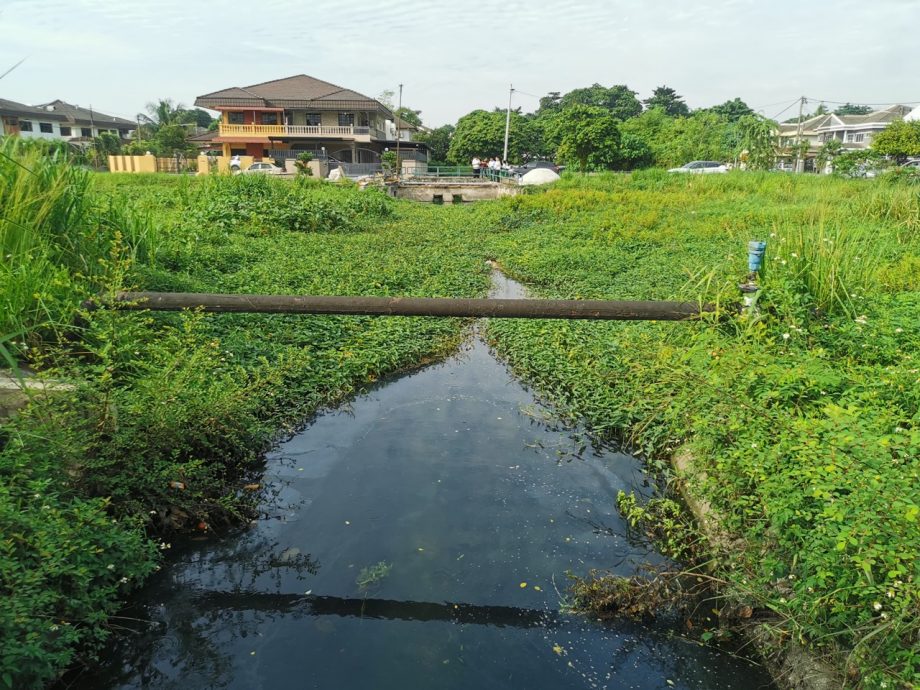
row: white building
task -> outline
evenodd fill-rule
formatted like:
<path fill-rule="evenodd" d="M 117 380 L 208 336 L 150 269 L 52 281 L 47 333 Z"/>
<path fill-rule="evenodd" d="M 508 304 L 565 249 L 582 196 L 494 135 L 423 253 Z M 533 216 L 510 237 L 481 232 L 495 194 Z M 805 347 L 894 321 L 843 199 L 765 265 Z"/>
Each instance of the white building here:
<path fill-rule="evenodd" d="M 871 112 L 865 115 L 838 115 L 831 113 L 820 115 L 804 120 L 801 124 L 801 140 L 809 143 L 811 149 L 817 150 L 825 143 L 833 139 L 839 140 L 845 149 L 864 149 L 869 147 L 874 136 L 896 120 L 906 119 L 919 111 L 902 105 L 894 105 L 887 108 Z M 795 122 L 788 122 L 779 125 L 780 146 L 784 148 L 794 144 L 798 135 L 799 124 Z"/>
<path fill-rule="evenodd" d="M 97 112 L 88 108 L 83 108 L 58 100 L 34 107 L 0 98 L 0 133 L 25 138 L 38 138 L 76 142 L 87 141 L 106 132 L 114 134 L 126 140 L 129 135 L 137 126 L 135 122 Z"/>

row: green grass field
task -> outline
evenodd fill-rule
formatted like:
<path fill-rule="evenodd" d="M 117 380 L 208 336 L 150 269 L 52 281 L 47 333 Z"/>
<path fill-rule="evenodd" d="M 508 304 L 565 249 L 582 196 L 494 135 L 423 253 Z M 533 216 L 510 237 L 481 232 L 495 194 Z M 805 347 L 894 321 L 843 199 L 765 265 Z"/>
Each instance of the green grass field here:
<path fill-rule="evenodd" d="M 574 298 L 685 298 L 717 303 L 721 312 L 696 324 L 492 321 L 487 335 L 517 373 L 570 417 L 641 454 L 657 474 L 678 448 L 691 449 L 704 475 L 695 484 L 741 541 L 714 566 L 733 594 L 778 615 L 778 627 L 829 658 L 861 688 L 920 684 L 920 519 L 920 362 L 920 188 L 908 184 L 768 174 L 679 178 L 659 172 L 567 178 L 549 189 L 480 205 L 435 207 L 390 200 L 379 193 L 303 180 L 170 178 L 165 176 L 90 175 L 35 158 L 0 171 L 15 184 L 3 199 L 2 352 L 79 385 L 72 394 L 35 402 L 2 430 L 0 457 L 0 589 L 9 602 L 0 615 L 0 684 L 37 688 L 100 645 L 119 601 L 151 572 L 175 531 L 222 528 L 247 516 L 253 497 L 239 487 L 258 476 L 260 454 L 280 432 L 381 377 L 448 353 L 461 338 L 463 323 L 454 320 L 80 312 L 84 297 L 126 288 L 186 291 L 443 296 L 480 296 L 488 289 L 488 257 L 541 296 Z M 731 309 L 746 271 L 746 242 L 759 238 L 769 242 L 758 316 L 740 319 Z"/>

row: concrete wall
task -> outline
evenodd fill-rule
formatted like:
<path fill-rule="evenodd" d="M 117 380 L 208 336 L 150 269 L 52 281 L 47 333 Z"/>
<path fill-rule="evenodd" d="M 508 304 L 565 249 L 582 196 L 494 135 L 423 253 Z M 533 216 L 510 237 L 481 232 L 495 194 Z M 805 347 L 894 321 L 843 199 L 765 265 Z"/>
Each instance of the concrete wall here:
<path fill-rule="evenodd" d="M 212 157 L 203 155 L 197 157 L 198 175 L 219 174 L 231 174 L 230 165 L 230 158 L 223 156 Z M 246 169 L 256 160 L 251 156 L 240 156 L 240 167 L 241 171 Z M 215 161 L 212 168 L 211 160 Z"/>
<path fill-rule="evenodd" d="M 121 155 L 108 157 L 108 166 L 111 173 L 153 173 L 157 172 L 157 165 L 156 158 L 151 154 L 147 154 L 142 156 L 127 156 Z"/>
<path fill-rule="evenodd" d="M 521 193 L 521 188 L 515 185 L 491 184 L 462 184 L 432 183 L 430 184 L 405 184 L 395 185 L 392 189 L 392 194 L 398 198 L 430 203 L 435 201 L 435 197 L 440 196 L 444 204 L 454 203 L 454 197 L 459 196 L 461 202 L 492 200 Z"/>

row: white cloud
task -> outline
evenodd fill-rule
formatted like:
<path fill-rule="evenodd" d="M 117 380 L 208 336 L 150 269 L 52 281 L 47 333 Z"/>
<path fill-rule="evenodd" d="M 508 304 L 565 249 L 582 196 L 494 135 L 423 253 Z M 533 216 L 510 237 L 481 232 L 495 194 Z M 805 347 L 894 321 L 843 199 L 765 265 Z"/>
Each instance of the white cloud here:
<path fill-rule="evenodd" d="M 168 96 L 190 104 L 198 94 L 233 85 L 244 85 L 303 72 L 373 95 L 404 82 L 406 103 L 420 109 L 429 124 L 452 122 L 470 109 L 504 104 L 509 82 L 535 95 L 587 85 L 625 83 L 645 97 L 654 87 L 665 83 L 684 95 L 691 106 L 700 107 L 740 96 L 753 106 L 793 99 L 802 94 L 828 99 L 873 102 L 920 99 L 920 58 L 911 35 L 920 19 L 917 0 L 829 0 L 756 2 L 752 0 L 563 0 L 545 4 L 526 0 L 469 0 L 463 3 L 422 0 L 352 0 L 344 4 L 279 0 L 239 3 L 222 0 L 27 0 L 0 0 L 0 69 L 28 55 L 28 61 L 0 84 L 3 97 L 34 102 L 65 96 L 83 102 L 104 103 L 121 112 L 137 112 L 148 100 Z M 532 110 L 537 101 L 520 93 L 518 104 Z"/>

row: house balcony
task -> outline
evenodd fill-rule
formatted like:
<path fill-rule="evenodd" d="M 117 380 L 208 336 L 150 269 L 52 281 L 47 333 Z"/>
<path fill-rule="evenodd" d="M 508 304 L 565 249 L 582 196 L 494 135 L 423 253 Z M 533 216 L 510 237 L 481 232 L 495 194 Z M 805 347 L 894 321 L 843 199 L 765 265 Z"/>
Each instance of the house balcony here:
<path fill-rule="evenodd" d="M 340 126 L 280 125 L 238 124 L 228 124 L 220 123 L 219 128 L 219 134 L 221 138 L 237 138 L 242 141 L 252 137 L 283 137 L 325 139 L 332 138 L 353 140 L 357 142 L 367 143 L 374 139 L 385 139 L 385 133 L 373 127 L 361 126 Z"/>

